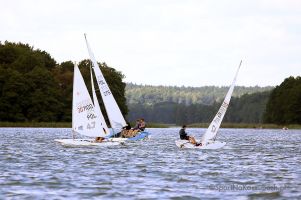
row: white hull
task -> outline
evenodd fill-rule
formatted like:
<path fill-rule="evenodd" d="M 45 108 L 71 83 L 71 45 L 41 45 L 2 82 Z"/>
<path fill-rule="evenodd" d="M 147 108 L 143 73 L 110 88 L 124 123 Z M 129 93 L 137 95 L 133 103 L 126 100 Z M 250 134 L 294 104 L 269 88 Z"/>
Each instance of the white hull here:
<path fill-rule="evenodd" d="M 206 145 L 200 146 L 196 146 L 192 144 L 187 140 L 176 140 L 175 142 L 178 147 L 181 148 L 198 149 L 219 149 L 225 146 L 226 144 L 226 142 L 224 142 L 214 141 Z"/>
<path fill-rule="evenodd" d="M 106 140 L 110 141 L 111 142 L 124 142 L 128 140 L 128 138 L 107 138 Z"/>
<path fill-rule="evenodd" d="M 121 143 L 122 142 L 114 141 L 104 141 L 100 143 L 99 142 L 95 142 L 94 139 L 55 139 L 56 142 L 58 142 L 63 145 L 68 146 L 109 146 L 120 145 Z"/>

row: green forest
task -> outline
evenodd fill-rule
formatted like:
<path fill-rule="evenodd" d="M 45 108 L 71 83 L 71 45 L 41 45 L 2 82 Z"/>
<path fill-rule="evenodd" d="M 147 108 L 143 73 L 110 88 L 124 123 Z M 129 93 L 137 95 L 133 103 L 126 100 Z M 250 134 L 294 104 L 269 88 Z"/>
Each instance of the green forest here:
<path fill-rule="evenodd" d="M 210 86 L 194 88 L 190 87 L 176 87 L 154 86 L 147 86 L 131 84 L 127 84 L 126 92 L 129 110 L 128 119 L 132 121 L 142 116 L 152 122 L 160 123 L 175 124 L 179 125 L 183 124 L 208 123 L 211 121 L 218 110 L 229 88 L 230 87 L 220 87 Z M 224 122 L 233 123 L 250 123 L 254 124 L 265 123 L 269 123 L 282 125 L 293 124 L 301 124 L 301 79 L 298 75 L 296 78 L 290 77 L 284 80 L 284 82 L 274 88 L 272 87 L 248 87 L 236 86 L 234 92 L 229 108 L 224 118 Z"/>
<path fill-rule="evenodd" d="M 73 77 L 73 70 L 74 64 L 70 61 L 63 62 L 59 64 L 46 52 L 32 47 L 27 44 L 6 42 L 4 44 L 0 43 L 0 121 L 5 122 L 71 122 L 71 116 L 72 97 Z M 125 116 L 128 112 L 125 95 L 125 88 L 126 84 L 122 81 L 124 75 L 113 68 L 109 67 L 104 63 L 100 63 L 101 69 L 120 108 Z M 90 80 L 90 70 L 89 72 L 90 63 L 87 59 L 79 62 L 79 67 L 89 89 L 91 87 Z"/>
<path fill-rule="evenodd" d="M 128 83 L 126 87 L 126 96 L 128 104 L 140 104 L 153 105 L 157 103 L 166 102 L 171 102 L 188 105 L 193 104 L 198 104 L 211 105 L 215 102 L 219 102 L 222 101 L 230 86 L 217 87 L 217 86 L 189 87 L 165 86 L 160 86 L 140 85 Z M 239 97 L 245 94 L 250 94 L 258 92 L 270 91 L 274 88 L 270 86 L 268 87 L 261 87 L 257 86 L 251 87 L 240 86 L 236 86 L 232 96 Z"/>
<path fill-rule="evenodd" d="M 34 48 L 27 44 L 7 42 L 0 43 L 0 122 L 71 122 L 71 116 L 73 73 L 74 64 L 70 61 L 59 63 L 47 52 Z M 149 122 L 171 124 L 182 124 L 207 123 L 211 121 L 219 108 L 223 99 L 227 92 L 229 86 L 219 87 L 214 86 L 194 87 L 158 86 L 139 85 L 123 82 L 125 75 L 104 63 L 99 63 L 102 71 L 117 102 L 127 120 L 132 121 L 142 117 Z M 301 124 L 301 80 L 300 76 L 286 78 L 278 87 L 250 87 L 236 86 L 228 111 L 225 116 L 224 122 L 237 123 L 263 123 L 286 124 Z M 90 60 L 82 60 L 78 64 L 89 90 L 91 86 L 90 79 Z M 103 112 L 105 113 L 100 96 L 99 100 Z"/>
<path fill-rule="evenodd" d="M 263 121 L 266 123 L 287 124 L 301 124 L 301 77 L 299 76 L 295 78 L 291 77 L 287 78 L 278 86 L 272 91 L 268 102 L 266 106 L 266 111 L 264 115 Z"/>
<path fill-rule="evenodd" d="M 177 124 L 207 123 L 211 121 L 221 105 L 221 101 L 214 101 L 211 105 L 201 104 L 200 103 L 187 105 L 183 103 L 167 102 L 156 103 L 152 105 L 139 104 L 129 104 L 129 111 L 130 109 L 129 118 L 131 121 L 142 116 L 143 116 L 150 121 L 158 123 Z M 225 116 L 224 122 L 239 123 L 261 123 L 263 115 L 265 110 L 265 106 L 267 102 L 269 97 L 270 91 L 261 92 L 250 94 L 245 94 L 240 97 L 233 97 L 230 103 L 229 108 Z"/>

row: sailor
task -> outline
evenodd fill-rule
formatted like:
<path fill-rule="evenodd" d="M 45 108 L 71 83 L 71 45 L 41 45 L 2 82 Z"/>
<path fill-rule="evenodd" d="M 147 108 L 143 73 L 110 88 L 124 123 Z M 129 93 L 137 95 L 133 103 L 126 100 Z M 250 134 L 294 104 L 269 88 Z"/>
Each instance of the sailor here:
<path fill-rule="evenodd" d="M 197 143 L 194 137 L 190 136 L 189 137 L 185 131 L 186 129 L 186 125 L 183 125 L 179 132 L 180 138 L 182 140 L 189 140 L 189 142 L 197 146 L 201 145 L 201 143 Z"/>
<path fill-rule="evenodd" d="M 140 131 L 144 131 L 146 127 L 146 124 L 144 118 L 141 118 L 140 121 L 139 125 L 139 129 Z"/>
<path fill-rule="evenodd" d="M 140 125 L 140 119 L 138 119 L 137 118 L 136 123 L 133 129 L 134 130 L 138 130 Z"/>

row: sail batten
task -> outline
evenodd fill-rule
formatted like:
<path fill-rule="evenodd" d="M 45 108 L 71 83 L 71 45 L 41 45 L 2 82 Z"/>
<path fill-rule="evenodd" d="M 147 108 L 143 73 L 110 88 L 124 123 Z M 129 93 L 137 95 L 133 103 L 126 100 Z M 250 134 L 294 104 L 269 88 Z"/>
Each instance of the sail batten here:
<path fill-rule="evenodd" d="M 100 93 L 102 97 L 108 117 L 112 128 L 116 131 L 120 131 L 126 124 L 125 120 L 115 99 L 100 69 L 92 51 L 88 42 L 85 33 L 85 38 L 86 44 L 90 58 L 92 62 L 92 67 L 96 78 Z"/>
<path fill-rule="evenodd" d="M 235 76 L 229 89 L 221 106 L 217 113 L 210 124 L 208 128 L 203 136 L 201 140 L 202 144 L 206 145 L 209 141 L 215 140 L 222 121 L 225 114 L 229 105 L 231 98 L 235 85 L 239 70 L 241 66 L 242 62 L 243 61 L 241 61 L 237 70 Z"/>

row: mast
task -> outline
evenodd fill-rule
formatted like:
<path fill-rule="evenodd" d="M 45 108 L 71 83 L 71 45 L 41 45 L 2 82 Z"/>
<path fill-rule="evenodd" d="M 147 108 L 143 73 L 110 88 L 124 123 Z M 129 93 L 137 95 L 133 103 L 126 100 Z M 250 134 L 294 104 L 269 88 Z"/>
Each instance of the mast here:
<path fill-rule="evenodd" d="M 74 97 L 75 88 L 74 90 L 75 80 L 75 73 L 73 75 L 73 90 L 72 105 L 72 136 L 73 140 L 75 139 L 75 135 L 74 124 L 74 111 L 73 107 L 74 109 L 74 102 L 75 104 L 74 100 L 73 96 Z M 75 61 L 74 63 L 74 72 L 75 72 L 75 68 L 77 63 Z"/>

